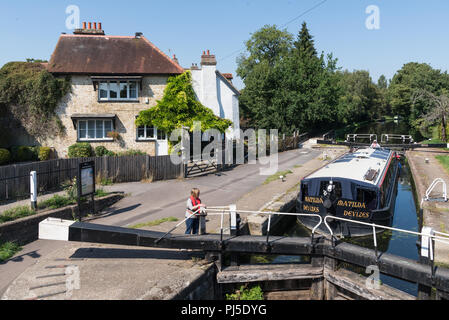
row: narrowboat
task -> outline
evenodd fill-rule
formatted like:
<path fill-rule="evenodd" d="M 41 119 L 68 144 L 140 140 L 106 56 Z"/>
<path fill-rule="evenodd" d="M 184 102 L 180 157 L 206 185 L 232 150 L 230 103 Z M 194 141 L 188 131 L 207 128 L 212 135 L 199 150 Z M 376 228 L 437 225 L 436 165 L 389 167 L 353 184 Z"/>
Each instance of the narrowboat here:
<path fill-rule="evenodd" d="M 319 214 L 323 219 L 329 215 L 362 222 L 387 226 L 392 226 L 400 165 L 400 157 L 394 151 L 380 148 L 365 148 L 352 150 L 302 179 L 297 200 L 296 212 L 310 214 Z M 333 219 L 328 219 L 328 224 L 335 236 L 346 237 L 359 237 L 373 234 L 372 227 L 360 224 Z M 297 216 L 300 222 L 310 229 L 316 226 L 319 220 L 316 216 Z M 324 222 L 317 228 L 320 233 L 330 234 Z"/>

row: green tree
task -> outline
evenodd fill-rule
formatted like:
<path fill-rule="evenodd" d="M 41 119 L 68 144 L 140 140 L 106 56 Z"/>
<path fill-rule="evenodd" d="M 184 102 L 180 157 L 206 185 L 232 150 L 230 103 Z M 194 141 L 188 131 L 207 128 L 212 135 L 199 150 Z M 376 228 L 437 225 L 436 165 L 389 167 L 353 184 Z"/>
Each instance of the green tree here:
<path fill-rule="evenodd" d="M 293 47 L 293 36 L 285 30 L 280 30 L 275 26 L 266 25 L 262 28 L 251 35 L 251 37 L 246 43 L 246 54 L 241 55 L 237 60 L 238 64 L 237 73 L 243 80 L 245 84 L 245 88 L 241 91 L 240 106 L 242 115 L 248 120 L 249 124 L 261 128 L 278 128 L 285 131 L 285 112 L 282 110 L 276 110 L 277 104 L 273 102 L 278 91 L 281 86 L 282 70 L 281 61 L 288 58 Z"/>
<path fill-rule="evenodd" d="M 312 56 L 316 56 L 317 52 L 314 46 L 314 42 L 313 37 L 309 32 L 306 22 L 303 22 L 301 29 L 298 35 L 297 39 L 294 44 L 297 51 L 298 52 L 306 53 L 307 54 Z"/>
<path fill-rule="evenodd" d="M 373 120 L 378 118 L 383 114 L 382 105 L 382 98 L 381 93 L 377 86 L 373 83 L 368 71 L 361 70 L 357 70 L 353 72 L 345 71 L 341 73 L 340 84 L 343 89 L 343 93 L 340 98 L 340 105 L 338 109 L 339 117 L 343 123 L 355 122 L 367 120 Z"/>
<path fill-rule="evenodd" d="M 416 91 L 413 98 L 413 104 L 420 103 L 418 102 L 422 101 L 433 106 L 426 114 L 424 114 L 421 122 L 423 127 L 429 124 L 440 123 L 441 131 L 441 138 L 443 141 L 447 141 L 447 133 L 446 131 L 447 119 L 449 116 L 449 98 L 447 94 L 443 94 L 437 95 L 425 90 L 421 89 Z"/>
<path fill-rule="evenodd" d="M 437 95 L 441 93 L 442 88 L 446 86 L 445 82 L 447 75 L 442 74 L 440 70 L 433 69 L 429 64 L 412 62 L 404 65 L 394 76 L 388 89 L 388 99 L 391 106 L 391 110 L 394 115 L 399 115 L 407 120 L 412 124 L 430 110 L 433 105 L 427 100 L 420 100 L 413 104 L 413 97 L 418 90 L 424 90 Z"/>

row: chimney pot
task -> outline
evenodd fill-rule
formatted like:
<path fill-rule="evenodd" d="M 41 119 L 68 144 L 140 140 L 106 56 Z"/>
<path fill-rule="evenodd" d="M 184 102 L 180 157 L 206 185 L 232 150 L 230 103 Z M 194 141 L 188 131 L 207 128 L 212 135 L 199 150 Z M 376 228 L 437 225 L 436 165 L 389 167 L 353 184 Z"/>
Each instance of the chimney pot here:
<path fill-rule="evenodd" d="M 88 29 L 92 29 L 92 24 L 90 21 L 88 24 Z"/>
<path fill-rule="evenodd" d="M 86 29 L 86 22 L 83 22 L 83 29 Z"/>
<path fill-rule="evenodd" d="M 102 24 L 100 21 L 98 24 L 98 29 L 101 30 L 102 30 Z"/>
<path fill-rule="evenodd" d="M 207 50 L 207 55 L 210 55 L 210 50 Z"/>
<path fill-rule="evenodd" d="M 97 24 L 98 23 L 94 22 L 94 29 L 97 30 Z"/>

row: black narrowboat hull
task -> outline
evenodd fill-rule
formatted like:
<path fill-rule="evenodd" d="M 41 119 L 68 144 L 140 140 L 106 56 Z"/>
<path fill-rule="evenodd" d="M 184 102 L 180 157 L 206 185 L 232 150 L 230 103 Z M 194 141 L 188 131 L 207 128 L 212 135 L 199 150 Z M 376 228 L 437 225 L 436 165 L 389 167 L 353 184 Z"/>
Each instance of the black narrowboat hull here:
<path fill-rule="evenodd" d="M 395 168 L 394 180 L 390 187 L 390 195 L 388 204 L 384 209 L 372 211 L 370 217 L 367 219 L 353 219 L 351 220 L 367 223 L 391 227 L 393 221 L 395 206 L 395 202 L 397 194 L 397 186 L 399 178 L 399 168 L 398 161 L 394 161 L 396 167 Z M 359 237 L 368 236 L 373 234 L 373 228 L 370 226 L 328 218 L 327 223 L 335 236 L 348 238 L 349 237 Z M 323 222 L 317 229 L 316 232 L 323 235 L 330 236 L 329 230 L 324 222 L 324 218 L 327 216 L 335 216 L 347 219 L 349 218 L 333 213 L 327 213 L 324 208 L 324 212 L 317 213 L 323 218 Z M 311 215 L 310 217 L 306 216 L 298 216 L 297 220 L 309 229 L 315 228 L 319 222 L 319 218 Z M 298 197 L 296 205 L 296 212 L 300 213 L 304 213 L 303 209 L 303 204 Z M 379 233 L 386 230 L 377 228 L 375 233 Z"/>

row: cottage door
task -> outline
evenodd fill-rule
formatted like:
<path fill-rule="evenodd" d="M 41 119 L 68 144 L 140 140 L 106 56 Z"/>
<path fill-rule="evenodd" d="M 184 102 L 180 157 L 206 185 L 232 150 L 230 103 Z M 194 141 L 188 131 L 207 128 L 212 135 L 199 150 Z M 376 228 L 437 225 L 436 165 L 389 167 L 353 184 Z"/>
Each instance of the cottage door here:
<path fill-rule="evenodd" d="M 156 155 L 159 156 L 163 156 L 168 155 L 168 143 L 167 136 L 165 133 L 158 130 L 157 132 L 156 151 Z"/>

